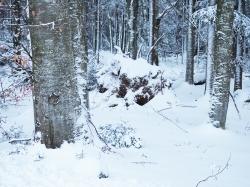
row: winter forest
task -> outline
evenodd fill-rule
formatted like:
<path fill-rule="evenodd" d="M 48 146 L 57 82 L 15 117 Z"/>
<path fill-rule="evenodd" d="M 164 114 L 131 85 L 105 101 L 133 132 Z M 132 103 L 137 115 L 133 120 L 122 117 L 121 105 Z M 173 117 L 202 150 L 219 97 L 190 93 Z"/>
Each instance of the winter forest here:
<path fill-rule="evenodd" d="M 0 0 L 0 187 L 185 187 L 250 187 L 250 12 L 250 0 L 22 0 Z"/>

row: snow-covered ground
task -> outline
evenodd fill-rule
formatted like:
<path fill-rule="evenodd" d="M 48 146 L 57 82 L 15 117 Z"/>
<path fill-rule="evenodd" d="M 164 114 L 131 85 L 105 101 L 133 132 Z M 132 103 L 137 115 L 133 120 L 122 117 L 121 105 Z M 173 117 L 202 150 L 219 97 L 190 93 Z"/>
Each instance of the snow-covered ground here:
<path fill-rule="evenodd" d="M 3 139 L 0 145 L 0 187 L 78 187 L 82 186 L 91 187 L 191 187 L 197 186 L 208 187 L 250 187 L 250 119 L 249 114 L 250 104 L 244 101 L 250 98 L 250 77 L 244 77 L 244 89 L 234 94 L 240 112 L 239 116 L 232 101 L 230 103 L 226 130 L 216 129 L 207 123 L 208 99 L 204 94 L 204 86 L 190 86 L 184 82 L 184 66 L 180 63 L 181 58 L 171 57 L 159 68 L 164 72 L 164 76 L 173 82 L 170 89 L 166 88 L 145 105 L 141 106 L 130 102 L 128 107 L 126 103 L 134 94 L 129 92 L 127 98 L 118 98 L 110 92 L 100 93 L 96 89 L 90 93 L 91 119 L 98 128 L 110 124 L 115 126 L 120 124 L 134 129 L 135 136 L 140 138 L 141 148 L 132 146 L 128 148 L 112 148 L 112 152 L 101 152 L 100 144 L 96 139 L 93 144 L 86 145 L 80 142 L 73 144 L 64 144 L 60 149 L 48 150 L 42 145 L 36 143 L 29 145 L 13 145 Z M 15 105 L 13 104 L 1 109 L 1 116 L 6 116 L 4 128 L 15 132 L 15 128 L 23 132 L 19 138 L 32 138 L 34 126 L 33 119 L 32 100 L 31 93 Z M 130 76 L 142 75 L 147 71 L 158 71 L 157 67 L 145 66 L 143 59 L 136 62 L 121 56 L 112 56 L 106 53 L 102 53 L 101 60 L 108 66 L 115 61 L 119 61 L 122 70 Z M 110 86 L 116 86 L 116 82 L 110 78 Z M 108 176 L 103 178 L 99 174 Z"/>

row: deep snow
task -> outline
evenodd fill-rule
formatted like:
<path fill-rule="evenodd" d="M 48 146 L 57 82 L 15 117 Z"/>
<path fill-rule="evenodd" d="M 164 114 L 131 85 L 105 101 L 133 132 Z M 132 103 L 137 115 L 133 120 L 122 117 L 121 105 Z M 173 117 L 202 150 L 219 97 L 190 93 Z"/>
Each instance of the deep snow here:
<path fill-rule="evenodd" d="M 160 67 L 169 79 L 173 81 L 173 88 L 165 89 L 143 107 L 133 103 L 127 107 L 123 98 L 118 98 L 108 92 L 103 94 L 95 90 L 90 93 L 91 119 L 97 127 L 107 124 L 121 124 L 135 129 L 136 136 L 140 137 L 142 142 L 142 149 L 131 148 L 111 149 L 116 153 L 103 153 L 96 139 L 93 144 L 85 145 L 80 142 L 73 144 L 64 144 L 60 149 L 48 150 L 42 145 L 36 143 L 29 145 L 10 145 L 6 139 L 2 139 L 0 145 L 0 187 L 76 187 L 80 186 L 97 187 L 195 187 L 199 181 L 211 175 L 215 174 L 228 163 L 228 167 L 219 175 L 199 184 L 203 187 L 250 187 L 250 181 L 250 120 L 249 116 L 250 104 L 243 102 L 250 98 L 250 82 L 249 77 L 244 77 L 244 89 L 234 94 L 240 113 L 240 119 L 235 109 L 233 102 L 230 103 L 226 130 L 216 129 L 207 123 L 208 103 L 208 97 L 204 96 L 204 86 L 191 86 L 183 82 L 184 78 L 184 67 L 181 63 L 181 57 L 171 57 Z M 31 138 L 33 134 L 33 120 L 32 97 L 30 93 L 21 100 L 1 109 L 1 116 L 5 116 L 6 124 L 4 124 L 5 130 L 17 127 L 22 130 L 21 138 Z M 121 55 L 114 56 L 103 51 L 100 58 L 105 66 L 118 60 L 122 64 L 122 70 L 132 76 L 145 73 L 145 71 L 157 71 L 157 68 L 146 64 L 141 58 L 137 63 Z M 103 173 L 109 177 L 99 179 L 99 173 Z M 119 104 L 115 107 L 108 107 L 112 104 Z M 109 76 L 102 81 L 110 81 Z M 113 81 L 110 86 L 117 83 Z M 126 61 L 129 61 L 127 66 Z"/>

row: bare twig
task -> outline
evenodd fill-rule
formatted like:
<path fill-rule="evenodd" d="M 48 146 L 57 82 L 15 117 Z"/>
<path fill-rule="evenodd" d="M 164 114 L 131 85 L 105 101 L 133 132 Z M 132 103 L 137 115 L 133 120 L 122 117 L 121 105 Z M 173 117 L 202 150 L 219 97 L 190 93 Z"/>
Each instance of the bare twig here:
<path fill-rule="evenodd" d="M 189 105 L 184 105 L 178 104 L 180 105 L 175 105 L 179 107 L 190 108 L 197 108 L 197 106 L 193 105 L 195 106 Z"/>
<path fill-rule="evenodd" d="M 151 46 L 150 50 L 147 55 L 147 61 L 149 62 L 150 55 L 155 47 L 157 46 L 159 42 L 166 34 L 165 32 L 164 34 L 163 34 L 157 39 L 153 45 L 154 46 Z"/>
<path fill-rule="evenodd" d="M 169 121 L 176 127 L 185 133 L 189 133 L 187 130 L 181 127 L 175 122 L 164 115 L 162 114 L 158 111 L 153 108 L 153 111 L 164 118 L 165 119 Z"/>
<path fill-rule="evenodd" d="M 167 107 L 162 109 L 161 109 L 156 112 L 160 112 L 173 108 L 171 107 Z"/>
<path fill-rule="evenodd" d="M 162 19 L 171 9 L 172 11 L 172 7 L 173 8 L 177 5 L 179 0 L 176 1 L 176 2 L 172 4 L 170 3 L 169 2 L 170 6 L 168 6 L 158 15 L 157 19 Z"/>
<path fill-rule="evenodd" d="M 229 167 L 229 163 L 231 159 L 231 153 L 224 167 L 219 169 L 216 173 L 209 176 L 199 181 L 196 185 L 196 187 L 197 187 L 203 182 L 205 182 L 212 178 L 215 178 L 219 175 Z"/>
<path fill-rule="evenodd" d="M 229 94 L 232 99 L 237 112 L 239 117 L 240 120 L 241 118 L 240 113 L 235 100 L 233 96 L 229 90 Z"/>
<path fill-rule="evenodd" d="M 113 151 L 111 151 L 112 149 L 103 138 L 98 131 L 96 127 L 93 122 L 92 122 L 90 118 L 88 118 L 88 123 L 91 124 L 91 125 L 93 128 L 100 141 L 103 142 L 108 149 L 106 149 L 110 152 L 116 153 Z"/>

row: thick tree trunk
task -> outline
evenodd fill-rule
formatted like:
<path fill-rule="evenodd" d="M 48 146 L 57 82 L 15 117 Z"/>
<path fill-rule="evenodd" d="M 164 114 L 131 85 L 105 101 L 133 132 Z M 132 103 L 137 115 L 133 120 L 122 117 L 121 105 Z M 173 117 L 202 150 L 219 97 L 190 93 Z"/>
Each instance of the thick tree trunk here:
<path fill-rule="evenodd" d="M 127 0 L 127 6 L 129 18 L 128 24 L 129 28 L 129 48 L 130 56 L 132 59 L 136 59 L 137 58 L 138 46 L 138 14 L 139 4 L 139 0 Z"/>
<path fill-rule="evenodd" d="M 188 16 L 189 21 L 188 24 L 187 44 L 187 53 L 186 70 L 186 74 L 185 81 L 189 83 L 189 84 L 193 84 L 194 80 L 194 48 L 195 42 L 194 27 L 192 23 L 192 16 L 194 9 L 194 0 L 189 0 L 188 6 L 189 4 L 188 11 L 189 11 Z"/>
<path fill-rule="evenodd" d="M 77 35 L 81 32 L 79 16 L 82 16 L 81 7 L 78 3 L 81 2 L 76 0 L 69 2 L 65 0 L 58 2 L 43 0 L 30 0 L 30 14 L 32 50 L 33 58 L 34 88 L 33 92 L 34 100 L 34 107 L 36 131 L 37 133 L 41 132 L 41 142 L 46 145 L 47 148 L 53 148 L 60 147 L 63 141 L 74 142 L 75 138 L 79 133 L 79 127 L 83 125 L 85 122 L 82 117 L 84 114 L 81 98 L 77 84 L 77 73 L 75 69 L 78 65 L 77 58 L 80 62 L 85 61 L 81 64 L 86 67 L 86 56 L 82 54 L 87 50 L 82 44 L 84 42 L 84 36 Z M 81 55 L 75 55 L 80 51 Z M 78 58 L 82 58 L 83 56 L 84 60 Z"/>
<path fill-rule="evenodd" d="M 213 20 L 209 20 L 208 31 L 208 35 L 207 52 L 207 59 L 206 76 L 206 94 L 212 94 L 213 85 L 214 77 L 214 66 L 213 62 L 214 54 L 214 41 L 215 33 L 214 22 Z M 215 0 L 209 0 L 209 6 L 214 6 L 215 4 Z"/>
<path fill-rule="evenodd" d="M 217 30 L 216 31 L 215 39 L 214 62 L 215 74 L 213 88 L 213 93 L 211 99 L 211 109 L 209 113 L 210 121 L 215 127 L 219 127 L 225 129 L 226 118 L 227 114 L 229 98 L 230 84 L 230 64 L 232 60 L 233 54 L 233 31 L 234 9 L 234 0 L 218 0 L 217 3 L 216 26 Z"/>
<path fill-rule="evenodd" d="M 242 30 L 242 28 L 239 28 L 237 32 L 236 41 L 236 57 L 235 64 L 234 81 L 234 91 L 239 90 L 237 89 L 242 89 L 242 75 L 243 71 L 242 66 L 243 56 L 243 52 L 244 36 L 243 36 L 244 34 Z M 244 0 L 238 0 L 238 12 L 243 13 L 243 5 L 242 1 Z"/>

